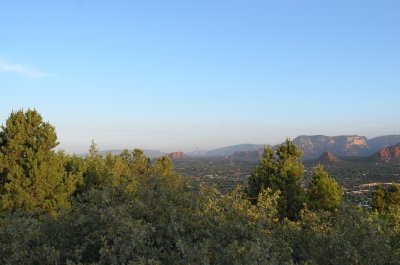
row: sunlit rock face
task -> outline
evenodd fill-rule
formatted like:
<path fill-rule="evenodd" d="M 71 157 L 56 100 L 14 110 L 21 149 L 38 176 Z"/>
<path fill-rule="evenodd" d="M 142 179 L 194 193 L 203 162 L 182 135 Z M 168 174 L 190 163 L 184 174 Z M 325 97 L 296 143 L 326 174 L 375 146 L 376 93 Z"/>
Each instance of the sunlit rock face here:
<path fill-rule="evenodd" d="M 340 161 L 335 155 L 330 152 L 325 152 L 318 158 L 317 162 L 320 163 L 324 164 L 325 163 L 332 163 Z"/>
<path fill-rule="evenodd" d="M 363 136 L 338 136 L 332 137 L 320 135 L 314 136 L 300 136 L 294 139 L 295 144 L 303 151 L 305 159 L 317 159 L 322 153 L 326 152 L 330 152 L 340 156 L 362 156 L 367 154 L 369 149 L 368 142 L 367 138 Z"/>
<path fill-rule="evenodd" d="M 173 159 L 179 159 L 184 158 L 187 156 L 182 152 L 171 152 L 173 153 L 169 153 L 168 156 L 169 157 Z"/>
<path fill-rule="evenodd" d="M 398 145 L 383 148 L 377 152 L 374 156 L 377 159 L 381 161 L 388 161 L 396 159 L 400 159 L 400 144 L 396 144 Z"/>

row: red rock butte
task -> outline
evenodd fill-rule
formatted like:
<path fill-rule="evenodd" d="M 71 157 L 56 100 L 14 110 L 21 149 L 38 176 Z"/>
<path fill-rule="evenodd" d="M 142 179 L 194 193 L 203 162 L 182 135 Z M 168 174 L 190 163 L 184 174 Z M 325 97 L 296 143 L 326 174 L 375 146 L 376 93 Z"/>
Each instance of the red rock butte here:
<path fill-rule="evenodd" d="M 336 162 L 340 160 L 334 155 L 330 152 L 324 152 L 324 154 L 323 152 L 319 158 L 318 157 L 318 162 L 323 163 L 332 162 Z"/>
<path fill-rule="evenodd" d="M 172 159 L 179 159 L 184 158 L 187 156 L 182 152 L 171 152 L 173 153 L 169 153 L 168 156 L 169 157 Z"/>
<path fill-rule="evenodd" d="M 376 153 L 375 156 L 378 159 L 382 161 L 387 161 L 400 158 L 400 144 L 398 144 L 396 145 L 383 148 Z"/>

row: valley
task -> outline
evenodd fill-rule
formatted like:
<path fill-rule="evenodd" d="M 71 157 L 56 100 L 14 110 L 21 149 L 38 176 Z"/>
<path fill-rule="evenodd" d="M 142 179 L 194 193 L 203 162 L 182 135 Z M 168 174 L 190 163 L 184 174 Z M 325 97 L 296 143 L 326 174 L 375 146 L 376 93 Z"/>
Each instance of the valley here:
<path fill-rule="evenodd" d="M 304 182 L 307 182 L 311 177 L 313 169 L 317 163 L 321 162 L 330 176 L 334 178 L 338 183 L 344 187 L 345 193 L 345 198 L 353 202 L 366 204 L 370 199 L 371 193 L 377 185 L 388 183 L 400 183 L 400 162 L 381 162 L 358 159 L 350 159 L 331 162 L 325 161 L 304 162 L 305 170 L 305 177 Z M 237 185 L 245 186 L 246 182 L 257 162 L 248 160 L 239 159 L 234 156 L 228 157 L 189 157 L 182 159 L 175 159 L 174 162 L 176 171 L 184 176 L 191 178 L 196 186 L 203 184 L 214 185 L 223 192 L 229 192 Z"/>

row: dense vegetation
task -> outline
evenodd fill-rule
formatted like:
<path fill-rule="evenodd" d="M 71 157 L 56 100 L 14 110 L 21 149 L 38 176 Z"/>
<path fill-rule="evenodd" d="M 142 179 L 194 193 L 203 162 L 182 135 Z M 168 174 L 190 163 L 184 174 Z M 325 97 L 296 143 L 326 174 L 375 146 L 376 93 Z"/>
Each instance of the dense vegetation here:
<path fill-rule="evenodd" d="M 301 154 L 289 139 L 274 152 L 268 148 L 249 178 L 247 186 L 239 186 L 227 193 L 221 193 L 216 187 L 205 185 L 195 188 L 191 180 L 176 173 L 172 162 L 165 156 L 152 161 L 137 149 L 132 152 L 125 151 L 118 155 L 101 156 L 93 142 L 86 157 L 71 156 L 54 150 L 57 140 L 54 127 L 44 121 L 36 110 L 25 111 L 12 112 L 0 132 L 0 264 L 398 264 L 400 259 L 400 211 L 398 186 L 385 190 L 377 190 L 374 201 L 376 206 L 372 211 L 342 201 L 342 189 L 327 173 L 321 165 L 314 169 L 311 179 L 304 185 L 304 168 L 299 159 Z"/>

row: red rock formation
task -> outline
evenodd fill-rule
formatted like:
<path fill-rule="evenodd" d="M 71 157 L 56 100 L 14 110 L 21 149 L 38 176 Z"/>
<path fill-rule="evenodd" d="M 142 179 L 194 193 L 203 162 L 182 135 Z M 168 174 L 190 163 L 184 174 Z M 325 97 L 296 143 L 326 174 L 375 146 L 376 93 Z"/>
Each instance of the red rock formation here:
<path fill-rule="evenodd" d="M 318 158 L 317 162 L 322 163 L 330 163 L 339 161 L 339 159 L 334 155 L 330 152 L 325 152 Z"/>
<path fill-rule="evenodd" d="M 303 153 L 303 158 L 306 160 L 313 159 L 317 159 L 321 153 L 326 152 L 331 152 L 337 154 L 341 156 L 362 156 L 366 153 L 368 153 L 368 145 L 366 137 L 353 135 L 354 136 L 336 136 L 332 137 L 321 135 L 316 135 L 312 136 L 302 136 L 296 137 L 293 141 Z"/>
<path fill-rule="evenodd" d="M 182 152 L 171 152 L 173 153 L 169 153 L 168 156 L 169 157 L 172 159 L 179 159 L 184 158 L 187 156 Z"/>
<path fill-rule="evenodd" d="M 389 161 L 393 159 L 400 158 L 400 144 L 396 144 L 398 145 L 391 146 L 384 148 L 383 148 L 374 155 L 375 157 L 376 158 L 381 161 Z"/>
<path fill-rule="evenodd" d="M 353 136 L 347 136 L 345 140 L 346 141 L 344 145 L 344 149 L 349 149 L 355 146 L 363 147 L 367 147 L 368 146 L 365 137 Z"/>

